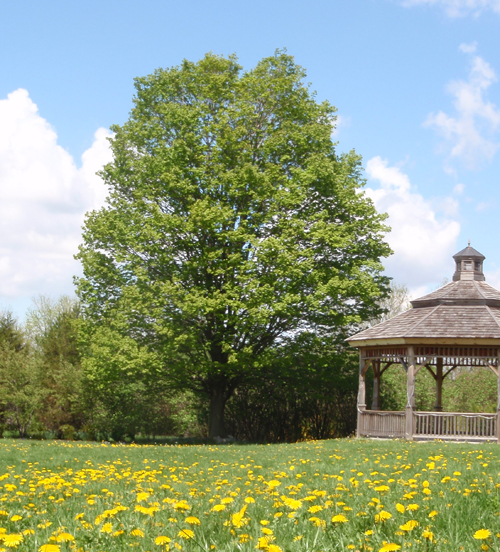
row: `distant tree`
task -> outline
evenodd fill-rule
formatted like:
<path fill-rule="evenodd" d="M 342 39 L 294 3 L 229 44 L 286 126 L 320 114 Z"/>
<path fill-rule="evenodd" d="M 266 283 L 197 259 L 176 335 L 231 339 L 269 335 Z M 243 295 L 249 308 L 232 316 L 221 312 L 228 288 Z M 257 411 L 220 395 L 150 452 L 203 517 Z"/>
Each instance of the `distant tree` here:
<path fill-rule="evenodd" d="M 80 314 L 79 302 L 74 298 L 63 296 L 56 300 L 44 296 L 40 296 L 34 299 L 32 307 L 27 312 L 26 331 L 31 341 L 37 361 L 41 367 L 39 400 L 37 419 L 48 429 L 61 432 L 61 427 L 68 425 L 77 428 L 81 427 L 84 421 L 82 394 L 82 374 L 78 341 L 78 321 Z"/>
<path fill-rule="evenodd" d="M 161 376 L 172 385 L 200 393 L 210 401 L 209 435 L 225 435 L 224 414 L 226 403 L 237 388 L 258 372 L 264 375 L 269 356 L 280 341 L 309 332 L 316 334 L 377 316 L 388 285 L 380 260 L 391 252 L 384 240 L 384 219 L 360 190 L 364 184 L 360 159 L 354 152 L 338 155 L 332 139 L 336 110 L 327 102 L 318 103 L 304 80 L 305 72 L 283 51 L 260 61 L 254 69 L 244 73 L 234 57 L 225 58 L 208 53 L 198 64 L 190 62 L 135 80 L 136 94 L 129 120 L 122 126 L 114 126 L 111 147 L 114 159 L 100 173 L 110 192 L 105 208 L 87 215 L 78 259 L 83 263 L 84 276 L 77 281 L 88 335 L 88 352 L 95 335 L 102 339 L 101 326 L 136 342 L 140 356 L 154 353 L 161 362 Z M 91 361 L 97 375 L 106 370 Z"/>

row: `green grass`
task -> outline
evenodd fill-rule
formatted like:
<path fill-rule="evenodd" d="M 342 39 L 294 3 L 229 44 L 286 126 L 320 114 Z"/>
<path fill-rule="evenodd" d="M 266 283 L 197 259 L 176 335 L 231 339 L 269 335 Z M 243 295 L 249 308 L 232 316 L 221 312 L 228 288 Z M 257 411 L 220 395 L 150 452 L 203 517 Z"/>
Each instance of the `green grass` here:
<path fill-rule="evenodd" d="M 140 446 L 50 441 L 0 440 L 0 525 L 6 535 L 23 536 L 3 538 L 5 550 L 37 551 L 47 543 L 57 546 L 52 550 L 92 552 L 186 550 L 255 551 L 257 546 L 270 552 L 287 551 L 379 550 L 440 551 L 500 550 L 500 462 L 500 447 L 492 444 L 412 443 L 389 441 L 338 440 L 281 445 L 164 446 L 144 445 Z M 492 535 L 482 540 L 474 539 L 475 532 L 486 528 Z M 171 540 L 166 544 L 154 544 L 160 535 Z M 337 516 L 345 516 L 346 522 L 331 522 Z"/>

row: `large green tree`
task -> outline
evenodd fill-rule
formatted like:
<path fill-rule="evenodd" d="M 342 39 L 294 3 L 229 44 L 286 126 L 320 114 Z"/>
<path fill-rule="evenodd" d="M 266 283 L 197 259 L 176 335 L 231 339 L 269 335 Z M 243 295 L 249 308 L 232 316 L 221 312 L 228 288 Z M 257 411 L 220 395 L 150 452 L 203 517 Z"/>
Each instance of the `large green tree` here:
<path fill-rule="evenodd" d="M 304 80 L 305 72 L 283 51 L 259 62 L 254 69 L 244 72 L 233 55 L 228 58 L 209 54 L 196 63 L 189 62 L 136 79 L 134 105 L 126 124 L 114 126 L 111 144 L 114 160 L 100 173 L 110 192 L 105 208 L 87 215 L 79 255 L 85 275 L 77 281 L 89 338 L 104 325 L 128 337 L 157 356 L 170 383 L 205 394 L 210 400 L 209 435 L 224 435 L 224 407 L 230 395 L 250 374 L 263 371 L 275 346 L 304 332 L 320 333 L 376 316 L 388 284 L 379 259 L 391 253 L 382 236 L 387 229 L 372 203 L 363 195 L 360 158 L 353 152 L 339 155 L 332 140 L 336 110 L 327 101 L 319 103 Z"/>

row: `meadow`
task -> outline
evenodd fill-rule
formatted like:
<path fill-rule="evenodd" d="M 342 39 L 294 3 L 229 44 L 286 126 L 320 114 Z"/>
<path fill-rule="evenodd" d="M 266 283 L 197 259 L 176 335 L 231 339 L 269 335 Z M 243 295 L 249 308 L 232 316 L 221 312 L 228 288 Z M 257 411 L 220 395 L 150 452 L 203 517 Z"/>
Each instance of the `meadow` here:
<path fill-rule="evenodd" d="M 277 445 L 121 445 L 63 441 L 0 440 L 0 551 L 66 552 L 165 551 L 249 551 L 262 550 L 270 552 L 321 551 L 459 551 L 500 550 L 500 447 L 493 444 L 412 443 L 393 441 L 336 440 Z"/>

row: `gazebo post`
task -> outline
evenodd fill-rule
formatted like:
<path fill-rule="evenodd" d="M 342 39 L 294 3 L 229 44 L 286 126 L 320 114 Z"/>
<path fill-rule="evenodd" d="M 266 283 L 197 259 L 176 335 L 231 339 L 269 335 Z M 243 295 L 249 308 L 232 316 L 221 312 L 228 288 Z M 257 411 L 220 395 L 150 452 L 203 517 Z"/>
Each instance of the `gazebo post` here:
<path fill-rule="evenodd" d="M 442 405 L 442 396 L 443 374 L 443 357 L 437 357 L 436 366 L 436 400 L 435 411 L 440 412 L 443 410 Z"/>
<path fill-rule="evenodd" d="M 414 392 L 415 394 L 415 362 L 414 347 L 409 345 L 408 350 L 408 359 L 407 382 L 407 394 L 406 417 L 406 421 L 405 438 L 408 440 L 413 440 L 413 412 L 415 401 Z"/>
<path fill-rule="evenodd" d="M 359 385 L 357 403 L 357 437 L 360 437 L 360 431 L 362 427 L 362 422 L 361 420 L 363 412 L 366 410 L 366 395 L 365 372 L 364 367 L 365 369 L 366 362 L 361 353 L 360 356 L 359 379 Z"/>
<path fill-rule="evenodd" d="M 378 361 L 373 361 L 372 366 L 374 375 L 373 388 L 373 394 L 372 405 L 371 409 L 376 411 L 380 410 L 380 380 L 381 376 L 380 367 L 380 360 L 376 360 Z"/>
<path fill-rule="evenodd" d="M 497 354 L 498 361 L 497 364 L 497 419 L 496 421 L 497 425 L 497 443 L 500 444 L 500 349 Z"/>

